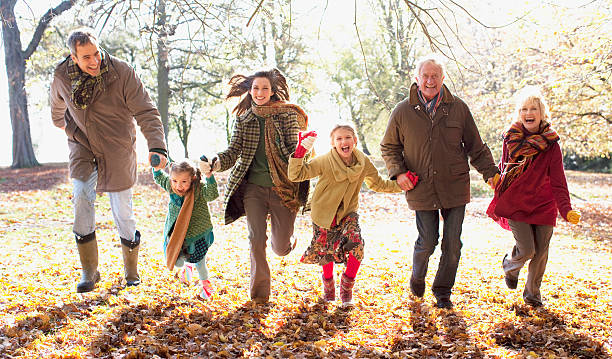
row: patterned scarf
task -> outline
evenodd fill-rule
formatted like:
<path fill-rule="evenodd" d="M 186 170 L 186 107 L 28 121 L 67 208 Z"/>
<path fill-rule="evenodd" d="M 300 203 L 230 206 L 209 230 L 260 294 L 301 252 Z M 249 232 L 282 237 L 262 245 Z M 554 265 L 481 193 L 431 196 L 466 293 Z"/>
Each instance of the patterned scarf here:
<path fill-rule="evenodd" d="M 68 59 L 68 63 L 67 67 L 68 75 L 71 81 L 71 85 L 72 89 L 71 94 L 71 99 L 76 108 L 82 109 L 86 109 L 93 99 L 94 90 L 97 88 L 103 89 L 104 87 L 102 75 L 108 71 L 107 56 L 104 51 L 100 51 L 101 57 L 100 73 L 94 77 L 82 71 L 69 55 Z"/>
<path fill-rule="evenodd" d="M 442 87 L 439 92 L 435 97 L 428 101 L 425 99 L 421 91 L 419 90 L 417 91 L 418 97 L 420 101 L 425 107 L 426 110 L 432 119 L 433 119 L 434 116 L 436 111 L 440 104 L 443 97 L 444 87 Z"/>
<path fill-rule="evenodd" d="M 515 122 L 505 134 L 504 139 L 509 155 L 509 162 L 503 165 L 503 170 L 500 182 L 498 186 L 498 190 L 500 194 L 510 187 L 511 183 L 523 173 L 529 166 L 538 154 L 548 149 L 551 144 L 557 142 L 559 138 L 558 134 L 551 128 L 549 123 L 542 121 L 540 125 L 540 130 L 536 133 L 528 133 L 520 122 Z"/>
<path fill-rule="evenodd" d="M 306 203 L 308 192 L 309 181 L 295 183 L 289 180 L 287 174 L 287 159 L 284 159 L 278 148 L 277 141 L 277 133 L 273 121 L 265 121 L 265 143 L 266 155 L 268 162 L 272 180 L 275 186 L 274 188 L 286 207 L 295 212 Z M 293 112 L 297 113 L 297 121 L 301 131 L 307 130 L 308 118 L 304 111 L 298 105 L 286 103 L 282 101 L 276 101 L 263 106 L 252 104 L 252 113 L 257 116 L 264 118 L 268 118 L 282 113 Z"/>

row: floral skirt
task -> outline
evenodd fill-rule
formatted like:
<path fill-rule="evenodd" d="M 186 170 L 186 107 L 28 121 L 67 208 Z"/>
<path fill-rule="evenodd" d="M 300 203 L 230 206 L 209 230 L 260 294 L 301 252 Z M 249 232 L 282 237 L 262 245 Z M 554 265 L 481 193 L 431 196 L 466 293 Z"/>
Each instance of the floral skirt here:
<path fill-rule="evenodd" d="M 356 212 L 352 212 L 342 219 L 339 224 L 334 225 L 329 229 L 322 228 L 313 223 L 313 238 L 311 243 L 302 256 L 300 261 L 304 263 L 317 264 L 324 265 L 330 262 L 341 263 L 347 264 L 348 256 L 351 253 L 360 263 L 363 259 L 364 251 L 364 243 L 362 238 L 358 221 L 359 216 Z"/>

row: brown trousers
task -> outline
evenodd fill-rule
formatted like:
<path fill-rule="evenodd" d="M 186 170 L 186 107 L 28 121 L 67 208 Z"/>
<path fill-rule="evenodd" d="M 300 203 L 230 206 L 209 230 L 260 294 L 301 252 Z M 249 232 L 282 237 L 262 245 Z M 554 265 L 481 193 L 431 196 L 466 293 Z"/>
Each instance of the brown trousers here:
<path fill-rule="evenodd" d="M 246 187 L 244 197 L 244 203 L 249 233 L 251 270 L 250 277 L 250 293 L 251 299 L 257 299 L 268 300 L 270 295 L 270 286 L 271 276 L 266 256 L 267 238 L 267 219 L 269 213 L 271 221 L 271 248 L 278 256 L 285 256 L 291 252 L 291 238 L 293 234 L 296 214 L 283 205 L 280 198 L 272 187 L 265 187 L 249 183 Z"/>
<path fill-rule="evenodd" d="M 540 304 L 542 301 L 540 291 L 541 282 L 545 271 L 548 258 L 549 245 L 553 231 L 553 226 L 549 225 L 536 225 L 512 220 L 508 220 L 509 225 L 512 230 L 516 243 L 511 253 L 503 260 L 503 267 L 506 276 L 513 279 L 517 279 L 520 271 L 526 261 L 530 260 L 527 279 L 523 295 L 524 301 Z"/>

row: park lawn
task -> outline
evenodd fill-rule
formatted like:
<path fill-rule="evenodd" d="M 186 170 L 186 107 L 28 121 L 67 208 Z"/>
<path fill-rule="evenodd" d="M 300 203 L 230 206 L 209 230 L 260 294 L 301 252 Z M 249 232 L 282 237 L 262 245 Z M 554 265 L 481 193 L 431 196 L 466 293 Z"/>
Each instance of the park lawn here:
<path fill-rule="evenodd" d="M 353 310 L 342 310 L 337 303 L 324 305 L 320 301 L 320 267 L 298 263 L 313 232 L 308 214 L 299 214 L 296 225 L 297 248 L 283 259 L 269 252 L 269 260 L 273 278 L 271 301 L 262 305 L 248 301 L 249 253 L 245 218 L 227 226 L 222 225 L 222 198 L 210 203 L 216 238 L 207 258 L 216 294 L 210 302 L 195 299 L 196 286 L 182 286 L 166 268 L 161 248 L 161 236 L 168 196 L 153 184 L 149 173 L 144 167 L 134 193 L 135 212 L 142 239 L 139 270 L 143 283 L 135 288 L 123 288 L 121 252 L 106 194 L 97 198 L 97 231 L 102 279 L 95 291 L 80 296 L 74 291 L 81 272 L 72 232 L 71 187 L 64 164 L 25 170 L 0 169 L 0 234 L 3 251 L 0 261 L 0 358 L 116 358 L 257 357 L 308 358 L 339 357 L 550 358 L 612 358 L 612 264 L 611 219 L 612 175 L 567 172 L 574 208 L 583 211 L 585 221 L 576 227 L 560 222 L 552 239 L 548 265 L 542 286 L 545 306 L 537 309 L 524 305 L 521 294 L 527 271 L 522 271 L 518 290 L 509 290 L 504 283 L 501 258 L 513 245 L 512 233 L 503 230 L 484 215 L 491 191 L 476 181 L 473 192 L 480 195 L 468 205 L 463 231 L 463 251 L 452 299 L 456 306 L 450 310 L 436 309 L 430 288 L 439 261 L 439 248 L 431 258 L 425 298 L 413 298 L 409 289 L 412 249 L 416 234 L 414 216 L 400 194 L 361 193 L 360 221 L 367 252 L 355 285 Z M 225 178 L 222 173 L 217 179 L 224 184 Z"/>

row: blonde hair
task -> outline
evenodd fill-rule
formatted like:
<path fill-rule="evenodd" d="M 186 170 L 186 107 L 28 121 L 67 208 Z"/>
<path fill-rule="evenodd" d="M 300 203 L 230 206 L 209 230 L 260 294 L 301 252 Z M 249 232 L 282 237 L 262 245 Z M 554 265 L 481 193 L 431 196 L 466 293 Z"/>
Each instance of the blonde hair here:
<path fill-rule="evenodd" d="M 169 172 L 170 174 L 175 173 L 188 173 L 192 179 L 192 186 L 195 185 L 197 186 L 201 180 L 201 172 L 199 168 L 195 164 L 192 160 L 186 158 L 176 162 L 172 162 L 170 165 Z"/>
<path fill-rule="evenodd" d="M 525 104 L 529 103 L 533 103 L 537 104 L 539 108 L 542 121 L 549 120 L 548 106 L 543 96 L 538 88 L 533 86 L 528 86 L 519 91 L 516 95 L 516 114 L 518 121 L 519 119 L 521 109 Z"/>
<path fill-rule="evenodd" d="M 338 130 L 342 129 L 351 132 L 354 138 L 357 138 L 355 130 L 351 125 L 345 124 L 336 124 L 330 133 L 330 138 L 333 138 L 333 134 Z"/>

